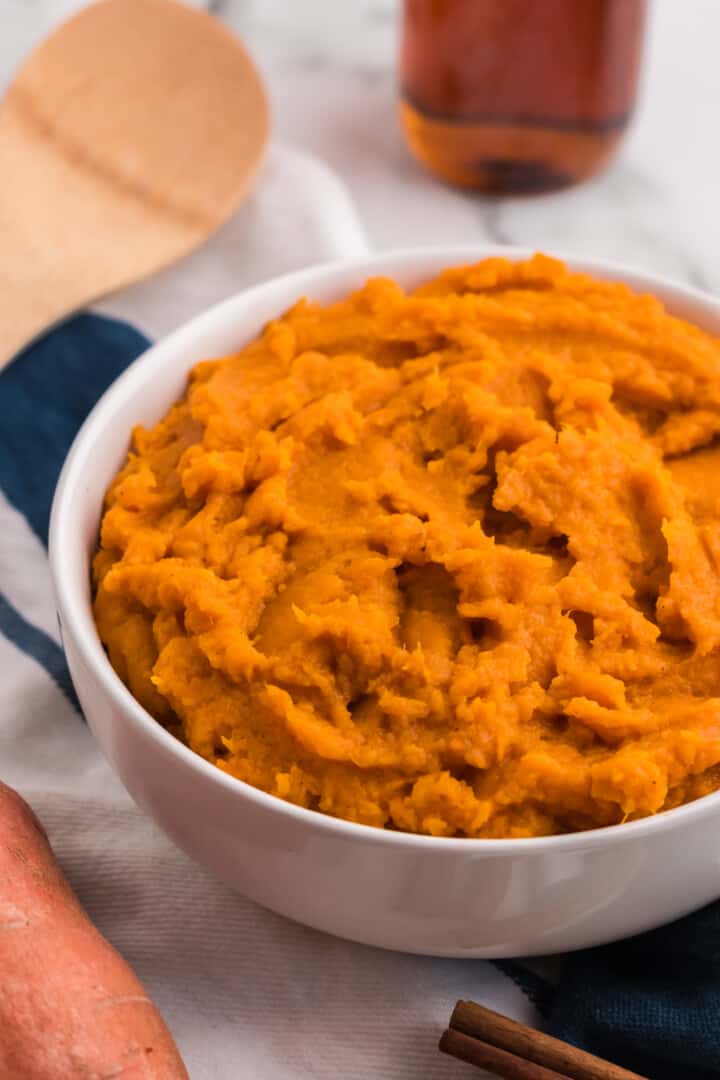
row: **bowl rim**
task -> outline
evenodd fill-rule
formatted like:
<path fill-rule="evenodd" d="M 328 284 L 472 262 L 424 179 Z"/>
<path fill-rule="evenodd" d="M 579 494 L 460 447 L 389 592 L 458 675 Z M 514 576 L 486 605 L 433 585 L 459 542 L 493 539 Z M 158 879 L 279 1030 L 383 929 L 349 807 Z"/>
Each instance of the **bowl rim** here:
<path fill-rule="evenodd" d="M 286 291 L 297 287 L 296 299 L 317 284 L 324 286 L 351 271 L 357 273 L 356 288 L 369 275 L 397 272 L 397 266 L 437 259 L 447 266 L 461 265 L 497 256 L 513 260 L 530 258 L 539 248 L 485 243 L 409 246 L 330 260 L 276 276 L 240 291 L 201 312 L 148 347 L 103 393 L 77 432 L 59 475 L 52 504 L 49 533 L 49 561 L 62 633 L 69 636 L 97 685 L 109 696 L 119 713 L 167 752 L 179 758 L 195 774 L 235 797 L 243 797 L 270 812 L 293 819 L 299 824 L 352 841 L 411 848 L 421 852 L 462 852 L 468 856 L 536 855 L 578 850 L 652 837 L 704 818 L 720 810 L 720 789 L 685 804 L 634 821 L 575 832 L 534 837 L 474 838 L 442 837 L 391 830 L 350 821 L 293 804 L 220 770 L 173 736 L 139 704 L 113 668 L 99 639 L 90 607 L 74 591 L 63 569 L 64 551 L 72 550 L 74 509 L 83 498 L 82 471 L 95 443 L 101 441 L 106 418 L 122 400 L 133 399 L 164 361 L 181 348 L 185 337 L 200 335 L 219 325 L 243 317 L 252 301 L 271 289 Z M 625 283 L 636 292 L 657 294 L 672 315 L 675 301 L 696 307 L 720 320 L 720 300 L 705 291 L 611 260 L 580 257 L 572 253 L 553 251 L 543 252 L 567 264 L 570 270 Z"/>

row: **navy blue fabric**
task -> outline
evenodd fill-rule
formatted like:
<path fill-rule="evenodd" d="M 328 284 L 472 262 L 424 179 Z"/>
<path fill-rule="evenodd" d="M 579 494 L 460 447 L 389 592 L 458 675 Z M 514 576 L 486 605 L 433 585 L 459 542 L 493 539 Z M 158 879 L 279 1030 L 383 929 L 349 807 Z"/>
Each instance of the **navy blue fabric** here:
<path fill-rule="evenodd" d="M 94 404 L 109 385 L 148 345 L 147 339 L 128 324 L 89 314 L 82 314 L 63 324 L 20 354 L 0 375 L 0 486 L 11 503 L 24 514 L 39 537 L 47 544 L 48 522 L 52 496 L 63 460 L 78 429 Z"/>
<path fill-rule="evenodd" d="M 38 536 L 46 544 L 52 496 L 63 461 L 78 428 L 105 389 L 148 345 L 147 339 L 135 329 L 122 322 L 84 313 L 60 326 L 27 349 L 0 373 L 0 487 L 12 505 L 24 515 Z M 37 661 L 79 711 L 78 703 L 63 654 L 56 642 L 44 631 L 28 622 L 0 591 L 0 632 L 19 649 Z"/>
<path fill-rule="evenodd" d="M 717 1080 L 720 1076 L 720 903 L 715 903 L 673 924 L 619 943 L 569 955 L 548 1015 L 548 1029 L 552 1034 L 654 1080 Z"/>
<path fill-rule="evenodd" d="M 516 961 L 495 961 L 496 967 L 518 984 L 547 1019 L 548 1029 L 558 1036 L 655 1080 L 720 1080 L 720 902 L 667 927 L 618 944 L 574 954 L 568 957 L 557 989 Z M 47 335 L 0 373 L 0 486 L 14 506 L 24 514 L 40 538 L 46 543 L 50 504 L 62 461 L 80 424 L 107 386 L 149 343 L 129 325 L 92 315 L 81 315 Z M 43 631 L 31 625 L 0 594 L 0 631 L 47 670 L 69 699 L 77 704 L 59 646 Z M 472 996 L 472 966 L 468 964 L 468 996 Z"/>
<path fill-rule="evenodd" d="M 551 983 L 532 970 L 515 960 L 504 959 L 491 961 L 495 967 L 514 982 L 525 994 L 538 1011 L 543 1015 L 547 1015 L 554 998 L 555 989 Z"/>

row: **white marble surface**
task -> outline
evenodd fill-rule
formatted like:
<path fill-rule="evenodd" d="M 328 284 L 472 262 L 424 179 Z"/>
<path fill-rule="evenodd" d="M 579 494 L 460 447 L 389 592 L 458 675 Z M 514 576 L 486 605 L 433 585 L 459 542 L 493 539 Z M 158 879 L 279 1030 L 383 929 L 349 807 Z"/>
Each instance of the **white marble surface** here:
<path fill-rule="evenodd" d="M 266 78 L 273 106 L 275 134 L 313 151 L 335 168 L 347 182 L 374 246 L 383 247 L 434 242 L 494 240 L 612 258 L 640 268 L 656 270 L 720 294 L 720 144 L 717 115 L 720 104 L 720 69 L 715 60 L 720 36 L 720 2 L 714 0 L 654 0 L 640 103 L 633 129 L 616 164 L 605 175 L 581 187 L 557 195 L 518 199 L 486 199 L 448 189 L 421 171 L 407 153 L 395 117 L 394 64 L 399 0 L 207 0 L 246 41 Z M 31 44 L 67 12 L 79 6 L 78 0 L 0 0 L 0 87 Z"/>

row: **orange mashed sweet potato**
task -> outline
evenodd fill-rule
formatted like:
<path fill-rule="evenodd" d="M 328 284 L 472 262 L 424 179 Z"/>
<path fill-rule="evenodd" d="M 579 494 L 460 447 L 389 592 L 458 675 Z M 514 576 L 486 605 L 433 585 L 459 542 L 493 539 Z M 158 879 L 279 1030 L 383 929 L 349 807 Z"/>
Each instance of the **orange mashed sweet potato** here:
<path fill-rule="evenodd" d="M 373 279 L 347 299 L 325 306 L 303 300 L 235 355 L 197 365 L 184 397 L 153 430 L 136 429 L 129 458 L 108 492 L 95 568 L 97 626 L 117 673 L 149 712 L 217 768 L 284 799 L 356 822 L 441 836 L 521 837 L 586 829 L 648 815 L 720 788 L 720 460 L 713 447 L 720 430 L 720 342 L 667 313 L 655 298 L 569 272 L 557 261 L 538 256 L 521 264 L 495 259 L 452 270 L 408 294 L 391 280 Z"/>

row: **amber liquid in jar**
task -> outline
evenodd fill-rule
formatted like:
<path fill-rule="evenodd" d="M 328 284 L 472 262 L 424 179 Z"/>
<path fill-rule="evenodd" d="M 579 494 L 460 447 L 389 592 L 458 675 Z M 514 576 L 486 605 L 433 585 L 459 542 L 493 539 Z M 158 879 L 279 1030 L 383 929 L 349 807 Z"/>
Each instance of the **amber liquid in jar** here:
<path fill-rule="evenodd" d="M 401 120 L 410 149 L 430 170 L 451 183 L 492 193 L 530 193 L 556 189 L 587 179 L 610 161 L 628 125 L 636 96 L 646 9 L 645 0 L 405 0 L 401 58 Z"/>

